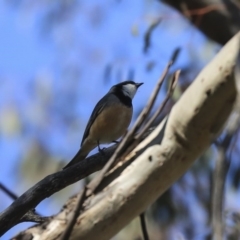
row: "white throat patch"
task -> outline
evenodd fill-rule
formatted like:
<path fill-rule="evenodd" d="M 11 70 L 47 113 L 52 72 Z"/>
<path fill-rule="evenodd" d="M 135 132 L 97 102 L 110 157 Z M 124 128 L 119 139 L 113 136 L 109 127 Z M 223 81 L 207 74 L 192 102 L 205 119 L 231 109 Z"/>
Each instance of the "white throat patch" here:
<path fill-rule="evenodd" d="M 137 87 L 133 84 L 129 84 L 131 83 L 124 85 L 122 86 L 122 90 L 124 95 L 130 97 L 132 100 L 135 95 L 137 90 Z"/>

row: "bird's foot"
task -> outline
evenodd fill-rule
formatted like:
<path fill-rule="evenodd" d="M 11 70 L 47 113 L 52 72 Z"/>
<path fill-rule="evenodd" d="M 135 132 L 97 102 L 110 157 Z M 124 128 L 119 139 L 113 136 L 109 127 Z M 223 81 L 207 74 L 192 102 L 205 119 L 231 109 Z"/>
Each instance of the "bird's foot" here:
<path fill-rule="evenodd" d="M 98 142 L 98 151 L 103 155 L 105 155 L 104 149 L 106 148 L 100 148 L 99 141 Z"/>

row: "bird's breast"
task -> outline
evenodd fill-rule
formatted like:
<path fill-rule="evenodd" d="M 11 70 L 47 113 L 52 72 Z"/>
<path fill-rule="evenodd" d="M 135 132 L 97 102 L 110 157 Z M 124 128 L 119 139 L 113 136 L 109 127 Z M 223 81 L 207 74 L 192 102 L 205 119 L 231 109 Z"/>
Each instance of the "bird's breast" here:
<path fill-rule="evenodd" d="M 131 121 L 132 115 L 132 111 L 133 113 L 132 107 L 127 107 L 123 105 L 116 104 L 112 104 L 114 105 L 107 107 L 99 114 L 91 127 L 89 136 L 91 136 L 91 140 L 95 141 L 99 141 L 101 143 L 109 143 L 119 138 L 124 134 L 128 127 Z"/>

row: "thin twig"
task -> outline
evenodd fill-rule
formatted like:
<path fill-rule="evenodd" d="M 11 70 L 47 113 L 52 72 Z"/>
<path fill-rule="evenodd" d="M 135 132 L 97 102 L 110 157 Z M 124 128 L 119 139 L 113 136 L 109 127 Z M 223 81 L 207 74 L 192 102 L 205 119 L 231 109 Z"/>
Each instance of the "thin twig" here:
<path fill-rule="evenodd" d="M 233 137 L 237 132 L 239 126 L 240 114 L 239 112 L 235 120 L 232 120 L 231 125 L 228 127 L 227 132 L 223 140 L 216 145 L 218 149 L 218 159 L 217 159 L 213 177 L 213 184 L 212 207 L 212 217 L 211 222 L 213 230 L 212 239 L 215 240 L 222 239 L 224 235 L 223 209 L 224 197 L 225 182 L 230 164 L 230 158 L 226 156 L 231 145 Z"/>
<path fill-rule="evenodd" d="M 136 138 L 136 140 L 140 140 L 140 139 L 147 130 L 162 111 L 165 106 L 167 102 L 171 96 L 175 88 L 179 78 L 180 72 L 180 70 L 179 70 L 174 73 L 174 74 L 168 90 L 167 95 L 164 100 L 160 107 L 158 109 L 148 122 L 145 125 L 141 131 Z M 145 216 L 144 211 L 140 216 L 141 227 L 143 235 L 144 240 L 149 240 L 149 238 L 148 234 L 145 220 Z M 136 145 L 138 141 L 136 141 L 135 144 Z"/>
<path fill-rule="evenodd" d="M 160 106 L 154 114 L 150 119 L 144 126 L 140 133 L 136 136 L 136 138 L 141 139 L 142 136 L 152 124 L 155 120 L 160 114 L 164 108 L 170 97 L 171 97 L 174 90 L 178 81 L 181 70 L 177 70 L 174 74 L 171 82 L 166 96 L 164 100 Z"/>
<path fill-rule="evenodd" d="M 181 51 L 181 49 L 182 48 L 178 47 L 173 51 L 172 55 L 170 59 L 172 62 L 172 64 L 174 64 L 178 58 Z"/>
<path fill-rule="evenodd" d="M 15 200 L 19 197 L 17 195 L 10 190 L 4 185 L 1 183 L 0 184 L 0 189 L 8 195 L 8 196 L 14 200 Z"/>
<path fill-rule="evenodd" d="M 169 71 L 169 70 L 173 63 L 172 59 L 167 65 L 159 79 L 159 80 L 148 102 L 137 119 L 132 129 L 128 134 L 133 136 L 139 129 L 144 120 L 147 118 L 155 102 L 159 92 L 161 88 L 165 78 Z"/>
<path fill-rule="evenodd" d="M 149 238 L 146 225 L 145 217 L 145 213 L 143 212 L 144 213 L 140 214 L 140 220 L 141 226 L 143 237 L 144 240 L 149 240 Z"/>
<path fill-rule="evenodd" d="M 48 217 L 43 217 L 36 212 L 35 209 L 31 209 L 33 210 L 30 210 L 20 219 L 18 223 L 27 222 L 43 223 L 44 222 L 50 218 Z"/>
<path fill-rule="evenodd" d="M 82 205 L 84 201 L 84 197 L 83 197 L 86 193 L 87 189 L 85 186 L 83 190 L 80 194 L 78 198 L 76 207 L 73 215 L 71 219 L 70 219 L 64 232 L 60 238 L 60 240 L 68 240 L 70 236 L 77 219 L 77 218 L 79 215 L 81 208 Z"/>
<path fill-rule="evenodd" d="M 156 118 L 160 115 L 165 106 L 172 94 L 175 88 L 179 78 L 180 72 L 180 70 L 179 70 L 174 73 L 174 74 L 171 82 L 166 96 L 164 100 L 153 116 L 150 119 L 144 126 L 141 130 L 134 138 L 134 142 L 128 147 L 123 156 L 124 159 L 139 143 L 152 124 Z"/>

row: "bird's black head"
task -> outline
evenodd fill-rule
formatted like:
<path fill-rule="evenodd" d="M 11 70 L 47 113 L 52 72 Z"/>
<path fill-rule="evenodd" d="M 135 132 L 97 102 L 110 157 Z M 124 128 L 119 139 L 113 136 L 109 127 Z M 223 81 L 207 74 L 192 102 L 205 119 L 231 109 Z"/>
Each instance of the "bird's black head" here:
<path fill-rule="evenodd" d="M 126 81 L 122 82 L 113 86 L 110 90 L 110 92 L 117 93 L 122 95 L 128 98 L 133 99 L 137 91 L 137 89 L 144 83 L 136 83 L 133 81 Z"/>

